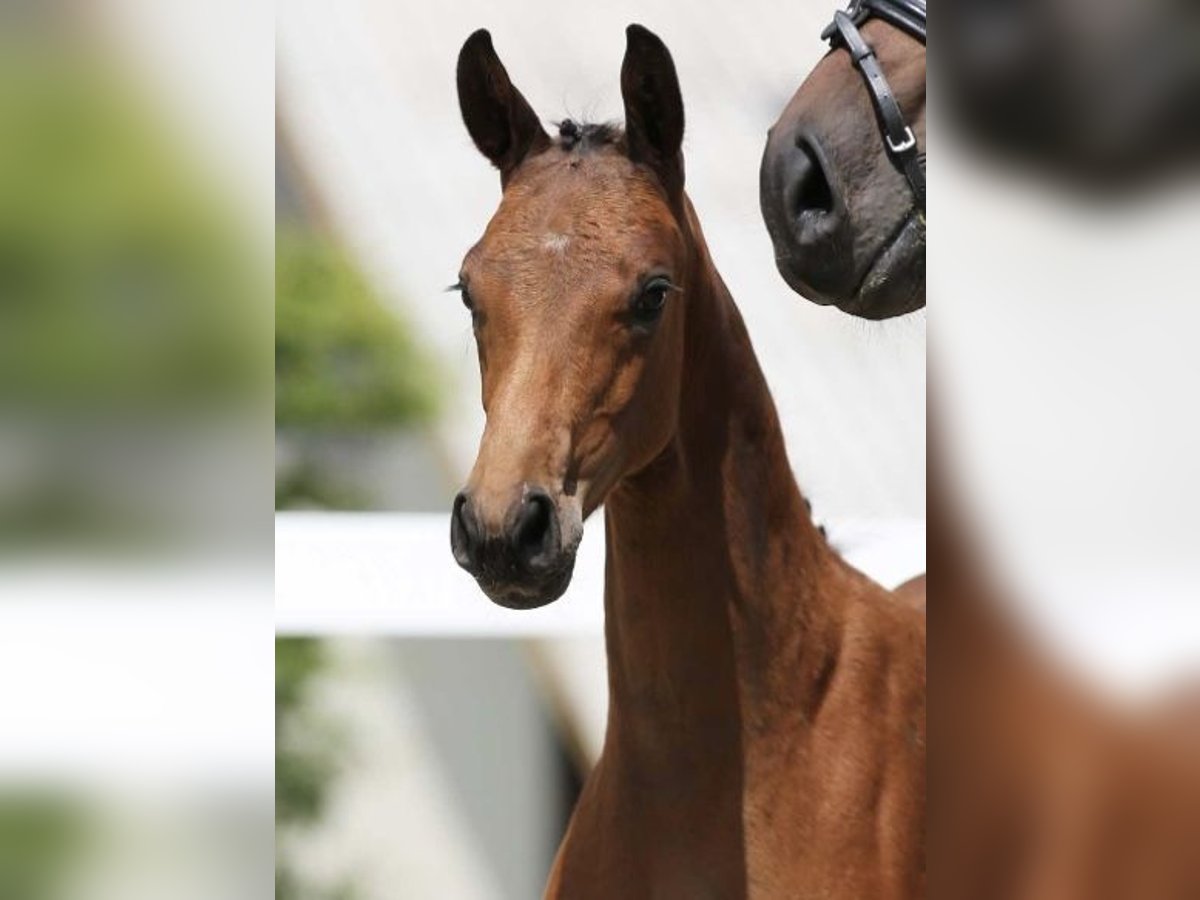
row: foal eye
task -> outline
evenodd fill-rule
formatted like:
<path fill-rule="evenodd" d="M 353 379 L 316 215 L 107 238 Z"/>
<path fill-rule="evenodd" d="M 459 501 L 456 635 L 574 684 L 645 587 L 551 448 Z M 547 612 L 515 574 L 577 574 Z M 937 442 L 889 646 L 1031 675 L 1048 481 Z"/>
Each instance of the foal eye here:
<path fill-rule="evenodd" d="M 461 279 L 447 288 L 447 291 L 457 291 L 460 295 L 461 300 L 464 306 L 471 314 L 473 322 L 478 319 L 479 313 L 466 284 Z"/>
<path fill-rule="evenodd" d="M 475 308 L 473 300 L 466 285 L 460 282 L 453 287 L 460 293 L 460 297 L 463 304 L 467 309 L 473 312 Z"/>
<path fill-rule="evenodd" d="M 660 276 L 648 281 L 634 300 L 631 306 L 631 311 L 635 322 L 643 325 L 655 322 L 661 315 L 665 307 L 667 293 L 677 289 L 668 278 Z"/>

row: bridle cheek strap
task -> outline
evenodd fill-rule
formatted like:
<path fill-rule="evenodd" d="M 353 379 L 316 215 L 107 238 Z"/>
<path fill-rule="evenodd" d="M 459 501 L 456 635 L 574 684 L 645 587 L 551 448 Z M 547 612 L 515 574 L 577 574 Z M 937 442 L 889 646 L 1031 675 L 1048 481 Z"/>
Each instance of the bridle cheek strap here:
<path fill-rule="evenodd" d="M 863 76 L 877 114 L 889 156 L 910 184 L 918 208 L 924 214 L 926 203 L 925 154 L 919 151 L 913 131 L 906 121 L 897 100 L 873 50 L 863 37 L 851 16 L 844 11 L 837 11 L 832 25 L 821 35 L 836 47 L 839 42 L 845 46 L 855 66 Z"/>

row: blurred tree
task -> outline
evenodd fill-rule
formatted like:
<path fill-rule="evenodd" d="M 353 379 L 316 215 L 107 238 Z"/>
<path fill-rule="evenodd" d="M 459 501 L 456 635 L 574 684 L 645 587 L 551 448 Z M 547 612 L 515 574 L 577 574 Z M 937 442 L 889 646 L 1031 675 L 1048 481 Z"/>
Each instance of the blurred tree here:
<path fill-rule="evenodd" d="M 86 816 L 77 805 L 61 797 L 32 792 L 14 796 L 0 797 L 0 897 L 4 900 L 54 900 L 58 898 L 72 866 L 77 863 L 86 840 L 89 827 Z"/>
<path fill-rule="evenodd" d="M 147 91 L 104 47 L 58 22 L 44 31 L 7 28 L 0 22 L 0 553 L 48 545 L 127 553 L 197 539 L 220 511 L 224 525 L 240 518 L 246 491 L 219 498 L 210 485 L 231 484 L 254 465 L 253 449 L 232 448 L 249 414 L 262 415 L 270 399 L 270 271 L 264 255 L 256 259 L 243 220 L 223 200 L 223 186 L 160 114 L 161 95 Z"/>
<path fill-rule="evenodd" d="M 290 863 L 286 839 L 288 834 L 313 825 L 319 821 L 337 771 L 338 739 L 331 726 L 308 708 L 309 695 L 324 666 L 323 644 L 315 638 L 288 638 L 276 639 L 276 757 L 276 835 L 275 900 L 346 900 L 353 897 L 352 886 L 343 885 L 331 891 L 320 891 L 307 886 Z"/>
<path fill-rule="evenodd" d="M 332 773 L 332 764 L 326 755 L 305 744 L 296 733 L 301 710 L 310 684 L 321 668 L 321 645 L 317 640 L 306 638 L 281 638 L 276 641 L 276 817 L 279 823 L 310 823 L 318 816 L 324 797 L 324 788 Z"/>
<path fill-rule="evenodd" d="M 364 448 L 374 446 L 395 457 L 410 451 L 399 435 L 430 422 L 436 410 L 438 375 L 431 359 L 419 349 L 402 320 L 386 308 L 344 251 L 329 237 L 297 225 L 277 227 L 275 364 L 277 449 L 276 466 L 276 508 L 307 507 L 359 509 L 375 507 L 382 477 L 363 459 Z"/>
<path fill-rule="evenodd" d="M 431 360 L 421 353 L 400 320 L 387 311 L 343 251 L 329 239 L 311 232 L 285 228 L 276 232 L 276 425 L 327 428 L 395 426 L 428 422 L 436 409 L 436 381 Z"/>
<path fill-rule="evenodd" d="M 0 47 L 0 244 L 0 409 L 17 412 L 174 415 L 242 401 L 265 382 L 266 332 L 265 278 L 256 277 L 239 224 L 189 159 L 187 149 L 172 140 L 143 97 L 105 61 L 80 49 L 12 41 Z"/>

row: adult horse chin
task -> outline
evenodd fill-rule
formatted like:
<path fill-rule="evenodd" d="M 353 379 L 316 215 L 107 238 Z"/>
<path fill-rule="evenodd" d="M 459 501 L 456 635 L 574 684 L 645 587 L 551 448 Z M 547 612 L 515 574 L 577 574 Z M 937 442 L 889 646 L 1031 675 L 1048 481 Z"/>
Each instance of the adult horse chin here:
<path fill-rule="evenodd" d="M 791 289 L 817 305 L 834 307 L 845 313 L 862 319 L 878 321 L 905 315 L 922 309 L 926 302 L 925 254 L 926 230 L 923 217 L 912 211 L 902 219 L 899 225 L 870 259 L 863 273 L 850 276 L 851 288 L 843 290 L 826 285 L 819 286 L 809 279 L 818 280 L 820 276 L 813 277 L 814 266 L 809 262 L 808 254 L 822 252 L 819 248 L 811 250 L 796 242 L 791 234 L 776 235 L 770 215 L 765 217 L 776 249 L 776 266 L 781 276 Z"/>
<path fill-rule="evenodd" d="M 925 306 L 925 265 L 926 231 L 923 219 L 914 213 L 906 217 L 897 233 L 882 249 L 870 266 L 854 297 L 836 305 L 843 311 L 863 318 L 877 320 L 895 317 L 917 311 Z"/>

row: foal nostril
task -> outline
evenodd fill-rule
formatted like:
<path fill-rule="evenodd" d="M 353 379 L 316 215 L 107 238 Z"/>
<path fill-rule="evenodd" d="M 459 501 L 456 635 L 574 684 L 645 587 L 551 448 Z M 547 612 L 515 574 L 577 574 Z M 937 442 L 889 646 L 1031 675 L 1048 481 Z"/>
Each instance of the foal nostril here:
<path fill-rule="evenodd" d="M 451 522 L 451 545 L 453 556 L 459 565 L 470 570 L 477 567 L 480 542 L 479 528 L 467 493 L 463 491 L 456 496 L 453 506 Z"/>
<path fill-rule="evenodd" d="M 787 202 L 793 216 L 798 218 L 806 214 L 831 214 L 834 208 L 834 198 L 831 186 L 815 150 L 808 140 L 802 138 L 797 140 L 797 152 L 794 156 L 792 177 L 787 187 Z"/>
<path fill-rule="evenodd" d="M 556 557 L 558 538 L 558 527 L 553 502 L 546 492 L 535 490 L 526 494 L 521 501 L 512 527 L 511 540 L 516 557 L 525 568 L 534 571 L 548 567 Z"/>

